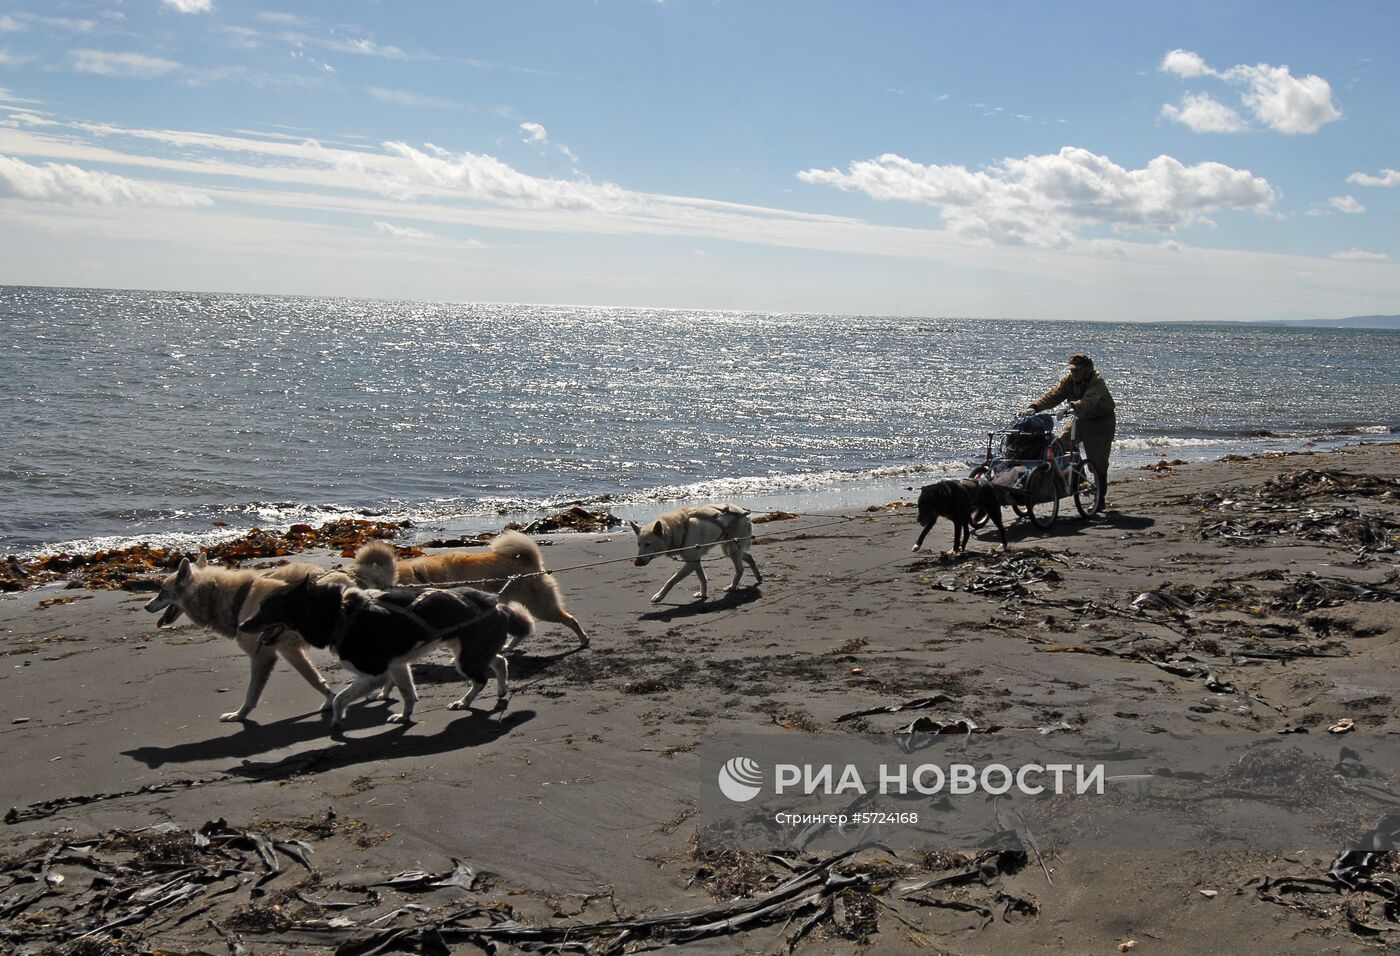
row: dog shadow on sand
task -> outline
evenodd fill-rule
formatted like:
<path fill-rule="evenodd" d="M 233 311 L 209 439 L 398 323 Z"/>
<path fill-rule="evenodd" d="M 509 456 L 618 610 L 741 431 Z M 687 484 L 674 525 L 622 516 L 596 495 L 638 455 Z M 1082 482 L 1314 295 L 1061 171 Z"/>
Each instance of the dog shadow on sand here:
<path fill-rule="evenodd" d="M 537 712 L 527 709 L 502 712 L 478 710 L 466 711 L 435 732 L 423 734 L 414 731 L 413 725 L 392 724 L 383 732 L 364 737 L 345 737 L 342 732 L 328 738 L 331 742 L 323 747 L 297 753 L 275 761 L 246 761 L 225 771 L 231 775 L 257 781 L 279 780 L 308 774 L 321 773 L 367 763 L 383 764 L 395 760 L 436 756 L 486 744 L 504 736 L 535 717 Z"/>
<path fill-rule="evenodd" d="M 1016 520 L 1008 513 L 1006 527 L 1008 543 L 1013 547 L 1017 544 L 1077 537 L 1099 529 L 1111 529 L 1124 532 L 1147 530 L 1155 525 L 1155 519 L 1143 516 L 1129 515 L 1111 510 L 1091 519 L 1084 519 L 1072 511 L 1068 516 L 1062 506 L 1059 518 L 1050 529 L 1043 531 L 1037 528 L 1028 520 Z M 996 549 L 1000 548 L 1000 536 L 996 529 L 988 525 L 974 532 L 971 539 L 971 545 L 983 545 Z M 938 550 L 938 545 L 930 538 L 926 550 Z M 951 527 L 948 533 L 951 542 Z"/>
<path fill-rule="evenodd" d="M 762 595 L 761 587 L 753 584 L 723 594 L 719 599 L 702 601 L 697 599 L 682 605 L 664 607 L 638 616 L 640 620 L 670 622 L 677 619 L 693 617 L 730 610 L 758 600 Z"/>
<path fill-rule="evenodd" d="M 493 740 L 534 716 L 530 709 L 503 713 L 498 710 L 475 709 L 463 712 L 440 732 L 423 737 L 405 737 L 406 732 L 419 724 L 389 724 L 385 720 L 395 702 L 375 701 L 352 706 L 339 733 L 332 735 L 325 716 L 319 712 L 263 723 L 248 719 L 234 732 L 168 747 L 154 746 L 138 747 L 121 753 L 153 769 L 168 764 L 250 757 L 315 740 L 344 740 L 325 749 L 353 747 L 357 754 L 363 744 L 387 752 L 363 759 L 383 759 L 390 756 L 407 756 L 418 752 L 424 741 L 431 741 L 427 746 L 440 748 L 421 752 L 438 753 L 475 746 Z M 368 738 L 344 738 L 342 733 L 376 729 L 383 731 Z M 311 751 L 295 754 L 278 763 L 305 761 Z"/>

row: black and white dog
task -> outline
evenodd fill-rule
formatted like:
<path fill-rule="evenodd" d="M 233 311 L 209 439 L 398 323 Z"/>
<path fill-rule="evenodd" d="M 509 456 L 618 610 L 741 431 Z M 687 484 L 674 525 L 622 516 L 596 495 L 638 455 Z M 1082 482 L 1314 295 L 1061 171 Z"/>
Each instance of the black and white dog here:
<path fill-rule="evenodd" d="M 1007 536 L 1001 515 L 1001 508 L 990 482 L 974 479 L 940 481 L 923 487 L 918 502 L 918 522 L 923 528 L 912 551 L 918 552 L 938 517 L 948 518 L 954 525 L 953 551 L 964 551 L 971 534 L 971 524 L 978 512 L 986 512 L 1000 532 L 1004 550 L 1008 548 Z"/>
<path fill-rule="evenodd" d="M 356 677 L 351 685 L 334 696 L 331 711 L 331 730 L 339 729 L 349 703 L 375 690 L 388 677 L 403 695 L 403 710 L 387 718 L 392 722 L 410 722 L 417 698 L 410 668 L 412 662 L 440 645 L 453 650 L 457 670 L 474 685 L 468 693 L 450 705 L 451 709 L 467 709 L 486 684 L 488 670 L 496 676 L 498 700 L 507 697 L 507 663 L 501 652 L 512 637 L 520 640 L 533 634 L 534 620 L 517 605 L 500 602 L 497 595 L 467 587 L 445 588 L 402 588 L 378 591 L 320 583 L 307 576 L 266 596 L 253 614 L 239 624 L 241 632 L 266 632 L 265 641 L 275 641 L 283 628 L 294 630 L 310 645 L 331 650 Z"/>

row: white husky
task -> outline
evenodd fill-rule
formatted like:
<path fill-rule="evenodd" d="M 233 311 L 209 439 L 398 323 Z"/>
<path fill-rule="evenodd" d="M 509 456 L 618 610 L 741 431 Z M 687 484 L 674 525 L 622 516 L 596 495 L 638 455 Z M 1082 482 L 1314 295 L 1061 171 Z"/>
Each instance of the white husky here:
<path fill-rule="evenodd" d="M 721 545 L 735 566 L 734 578 L 726 591 L 737 590 L 745 562 L 753 571 L 756 583 L 762 583 L 763 577 L 748 550 L 753 541 L 753 527 L 749 511 L 733 504 L 681 508 L 667 512 L 644 528 L 634 522 L 630 523 L 637 538 L 638 552 L 634 565 L 644 566 L 661 553 L 685 563 L 650 600 L 658 604 L 680 580 L 692 572 L 699 578 L 700 590 L 693 595 L 701 601 L 706 599 L 709 584 L 700 562 L 704 552 Z"/>

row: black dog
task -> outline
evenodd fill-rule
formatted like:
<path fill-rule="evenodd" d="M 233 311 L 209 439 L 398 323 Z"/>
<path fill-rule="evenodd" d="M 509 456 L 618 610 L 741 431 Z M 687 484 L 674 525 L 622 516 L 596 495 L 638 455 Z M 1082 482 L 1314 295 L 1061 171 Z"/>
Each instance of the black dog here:
<path fill-rule="evenodd" d="M 1006 531 L 1001 516 L 1001 507 L 989 482 L 971 479 L 941 481 L 922 488 L 918 503 L 918 521 L 922 526 L 922 530 L 912 551 L 918 552 L 938 517 L 945 517 L 954 524 L 954 551 L 964 551 L 971 534 L 970 524 L 976 512 L 985 512 L 1000 530 L 1004 551 L 1008 547 Z"/>
<path fill-rule="evenodd" d="M 410 722 L 416 698 L 410 663 L 441 644 L 453 649 L 457 670 L 474 685 L 467 695 L 450 705 L 451 709 L 467 709 L 486 683 L 488 671 L 496 675 L 498 699 L 507 696 L 507 665 L 501 653 L 510 637 L 523 638 L 533 633 L 533 619 L 516 605 L 498 602 L 497 595 L 470 588 L 403 588 L 376 592 L 317 582 L 309 576 L 269 594 L 251 617 L 241 622 L 238 629 L 247 632 L 294 630 L 313 646 L 331 649 L 357 679 L 333 698 L 331 729 L 342 724 L 348 704 L 382 685 L 387 675 L 404 697 L 404 711 L 389 717 L 391 722 Z"/>

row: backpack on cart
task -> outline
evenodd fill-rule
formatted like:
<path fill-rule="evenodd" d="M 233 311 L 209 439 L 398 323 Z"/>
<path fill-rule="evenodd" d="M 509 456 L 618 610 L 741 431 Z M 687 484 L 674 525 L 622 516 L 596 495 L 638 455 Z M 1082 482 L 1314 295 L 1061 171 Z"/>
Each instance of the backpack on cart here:
<path fill-rule="evenodd" d="M 1014 422 L 1011 432 L 1006 438 L 1005 453 L 1006 458 L 1026 461 L 1035 460 L 1044 460 L 1052 441 L 1053 418 L 1050 414 L 1042 413 L 1021 417 Z"/>

